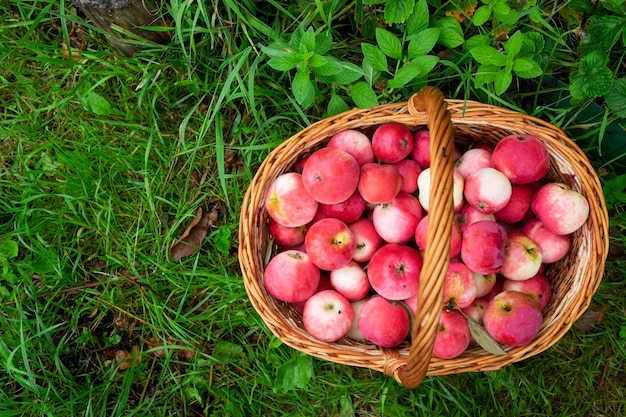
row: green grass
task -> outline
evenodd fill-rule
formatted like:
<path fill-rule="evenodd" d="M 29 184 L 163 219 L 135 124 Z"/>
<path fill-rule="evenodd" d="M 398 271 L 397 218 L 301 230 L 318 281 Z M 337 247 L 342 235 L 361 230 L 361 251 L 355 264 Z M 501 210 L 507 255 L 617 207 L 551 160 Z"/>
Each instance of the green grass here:
<path fill-rule="evenodd" d="M 590 329 L 574 328 L 549 351 L 498 371 L 429 378 L 416 390 L 407 390 L 380 373 L 318 360 L 289 348 L 273 337 L 249 302 L 241 278 L 237 256 L 238 213 L 247 185 L 269 150 L 325 113 L 324 96 L 306 110 L 297 105 L 289 88 L 289 74 L 272 71 L 258 48 L 275 29 L 292 32 L 299 23 L 325 25 L 314 3 L 301 9 L 290 2 L 262 2 L 257 13 L 249 13 L 255 3 L 230 1 L 193 4 L 170 2 L 176 28 L 171 45 L 151 47 L 126 58 L 108 44 L 102 33 L 85 23 L 88 46 L 76 64 L 62 57 L 60 46 L 74 22 L 82 22 L 65 2 L 23 0 L 0 3 L 0 180 L 0 245 L 12 240 L 20 252 L 6 260 L 1 283 L 9 294 L 0 305 L 0 415 L 49 416 L 82 415 L 133 415 L 464 416 L 617 416 L 626 414 L 626 301 L 626 266 L 620 258 L 610 260 L 593 304 L 598 319 Z M 541 104 L 540 88 L 526 83 L 498 98 L 489 91 L 473 88 L 468 68 L 445 67 L 431 79 L 451 96 L 473 98 L 523 109 L 567 128 L 566 110 Z M 217 219 L 198 253 L 174 263 L 167 253 L 199 208 L 217 211 Z M 333 30 L 341 34 L 338 49 L 345 56 L 355 55 L 362 40 L 349 22 L 354 3 L 336 2 Z M 612 224 L 623 243 L 626 226 L 623 201 L 613 195 Z M 591 161 L 609 178 L 622 173 L 604 159 Z M 554 44 L 554 62 L 568 57 L 567 43 Z M 410 89 L 397 92 L 391 99 L 407 98 Z M 330 10 L 333 2 L 318 2 Z M 597 138 L 585 146 L 598 147 Z"/>

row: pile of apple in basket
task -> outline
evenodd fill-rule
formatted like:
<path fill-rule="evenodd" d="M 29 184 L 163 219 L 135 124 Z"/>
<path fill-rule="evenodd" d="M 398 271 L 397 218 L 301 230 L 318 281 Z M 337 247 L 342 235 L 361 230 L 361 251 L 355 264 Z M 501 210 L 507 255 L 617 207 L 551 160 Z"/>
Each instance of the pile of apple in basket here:
<path fill-rule="evenodd" d="M 301 312 L 305 331 L 321 341 L 334 342 L 345 336 L 388 348 L 397 346 L 408 337 L 412 316 L 415 312 L 428 224 L 430 174 L 429 133 L 427 128 L 413 132 L 396 122 L 378 125 L 370 137 L 358 130 L 346 130 L 334 135 L 324 147 L 298 161 L 292 172 L 283 173 L 270 183 L 265 198 L 265 207 L 270 217 L 269 232 L 280 249 L 268 262 L 263 277 L 265 289 L 275 299 L 291 303 Z M 504 345 L 523 346 L 536 337 L 542 325 L 543 311 L 551 297 L 551 283 L 544 273 L 545 265 L 561 260 L 570 251 L 572 233 L 584 224 L 589 214 L 588 200 L 565 184 L 547 181 L 545 177 L 549 167 L 549 155 L 544 143 L 532 135 L 510 135 L 500 139 L 495 146 L 479 145 L 467 149 L 455 148 L 453 199 L 455 214 L 450 248 L 451 256 L 444 286 L 443 308 L 432 355 L 449 360 L 463 353 L 472 341 L 469 324 L 481 323 L 492 339 Z"/>

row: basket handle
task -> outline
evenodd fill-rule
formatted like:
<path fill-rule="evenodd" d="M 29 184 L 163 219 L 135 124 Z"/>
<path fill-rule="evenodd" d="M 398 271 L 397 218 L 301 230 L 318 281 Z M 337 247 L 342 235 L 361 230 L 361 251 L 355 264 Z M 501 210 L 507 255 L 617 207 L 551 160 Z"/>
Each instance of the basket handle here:
<path fill-rule="evenodd" d="M 421 383 L 427 373 L 438 328 L 440 315 L 443 307 L 443 296 L 445 277 L 449 265 L 450 246 L 454 209 L 453 205 L 454 137 L 450 113 L 447 109 L 447 104 L 441 91 L 434 87 L 424 87 L 408 101 L 409 112 L 414 115 L 425 111 L 427 115 L 427 124 L 430 134 L 431 181 L 429 199 L 427 245 L 423 258 L 419 293 L 417 299 L 417 310 L 411 331 L 411 343 L 407 364 L 397 369 L 395 378 L 406 387 L 415 388 Z"/>

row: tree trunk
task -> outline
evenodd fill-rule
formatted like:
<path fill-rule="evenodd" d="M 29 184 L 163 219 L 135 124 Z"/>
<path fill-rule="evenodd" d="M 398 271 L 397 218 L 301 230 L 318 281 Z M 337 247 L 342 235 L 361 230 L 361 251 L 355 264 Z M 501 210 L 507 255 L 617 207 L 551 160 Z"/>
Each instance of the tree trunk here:
<path fill-rule="evenodd" d="M 158 10 L 164 7 L 164 0 L 72 0 L 93 24 L 107 32 L 109 42 L 130 57 L 140 49 L 139 45 L 130 41 L 126 36 L 114 29 L 113 24 L 151 42 L 163 44 L 170 42 L 169 32 L 153 31 L 143 29 L 140 27 L 155 26 L 171 26 L 168 22 L 164 21 L 163 14 Z"/>

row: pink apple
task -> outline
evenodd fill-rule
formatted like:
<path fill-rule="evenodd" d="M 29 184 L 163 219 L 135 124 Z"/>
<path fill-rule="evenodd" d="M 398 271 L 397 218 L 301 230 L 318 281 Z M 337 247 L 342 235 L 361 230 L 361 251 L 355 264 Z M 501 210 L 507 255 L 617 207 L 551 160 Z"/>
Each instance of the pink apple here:
<path fill-rule="evenodd" d="M 404 300 L 416 294 L 419 288 L 419 279 L 423 261 L 421 256 L 417 250 L 409 246 L 394 244 L 386 244 L 379 249 L 373 256 L 368 265 L 367 271 L 371 286 L 378 294 L 390 300 Z"/>
<path fill-rule="evenodd" d="M 293 247 L 299 245 L 304 242 L 306 232 L 309 225 L 305 225 L 297 227 L 287 227 L 280 224 L 270 217 L 268 226 L 270 235 L 272 236 L 277 244 L 283 247 Z"/>
<path fill-rule="evenodd" d="M 294 302 L 303 301 L 313 295 L 319 283 L 320 277 L 320 273 L 319 268 L 312 263 L 309 257 L 306 253 L 294 250 L 288 250 L 277 254 L 271 258 L 265 269 L 263 277 L 265 287 L 270 295 L 278 300 L 288 302 Z"/>
<path fill-rule="evenodd" d="M 589 204 L 586 198 L 581 194 L 562 183 L 548 183 L 537 190 L 533 197 L 531 205 L 532 210 L 547 229 L 558 235 L 568 235 L 579 229 L 586 221 L 589 215 Z"/>
<path fill-rule="evenodd" d="M 351 302 L 352 308 L 353 308 L 354 316 L 353 321 L 351 327 L 346 336 L 354 340 L 361 341 L 366 340 L 361 331 L 359 327 L 359 321 L 360 313 L 364 305 L 368 302 L 370 298 L 364 298 L 359 300 Z"/>
<path fill-rule="evenodd" d="M 353 194 L 357 187 L 360 169 L 359 165 L 355 158 L 346 152 L 339 149 L 326 148 L 322 148 L 310 155 L 303 168 L 302 174 L 302 178 L 304 186 L 311 196 L 320 203 L 331 204 L 341 203 L 347 199 Z"/>
<path fill-rule="evenodd" d="M 412 317 L 415 317 L 418 307 L 417 303 L 418 301 L 418 293 L 416 293 L 416 294 L 404 300 L 403 299 L 404 304 L 412 315 Z"/>
<path fill-rule="evenodd" d="M 373 223 L 376 230 L 381 237 L 388 243 L 406 243 L 414 237 L 416 228 L 422 217 L 422 209 L 419 202 L 413 195 L 405 193 L 399 193 L 391 202 L 377 205 L 373 211 Z"/>
<path fill-rule="evenodd" d="M 407 337 L 410 324 L 409 315 L 406 309 L 400 303 L 395 304 L 379 296 L 369 299 L 362 308 L 359 315 L 359 327 L 365 339 L 381 347 L 390 348 L 397 346 Z"/>
<path fill-rule="evenodd" d="M 497 220 L 494 214 L 488 214 L 483 212 L 477 208 L 471 205 L 466 203 L 464 204 L 459 212 L 455 214 L 455 218 L 460 228 L 461 232 L 464 232 L 467 226 L 476 222 L 484 220 L 495 221 Z"/>
<path fill-rule="evenodd" d="M 360 167 L 365 163 L 374 162 L 374 156 L 370 139 L 363 133 L 356 130 L 348 129 L 334 135 L 329 141 L 327 145 L 328 148 L 340 149 L 352 155 L 357 161 Z"/>
<path fill-rule="evenodd" d="M 375 252 L 382 246 L 383 242 L 382 238 L 377 233 L 372 221 L 366 218 L 361 218 L 350 224 L 349 227 L 355 236 L 356 248 L 353 259 L 358 262 L 365 262 L 369 261 Z"/>
<path fill-rule="evenodd" d="M 492 337 L 500 343 L 513 346 L 523 346 L 531 342 L 538 334 L 541 328 L 543 320 L 541 308 L 539 304 L 528 295 L 517 291 L 503 291 L 490 300 L 485 308 L 483 316 L 483 321 L 485 328 Z"/>
<path fill-rule="evenodd" d="M 512 184 L 512 191 L 510 200 L 503 208 L 495 212 L 494 214 L 497 219 L 503 222 L 514 223 L 521 221 L 528 216 L 533 193 L 531 187 L 525 184 Z"/>
<path fill-rule="evenodd" d="M 312 262 L 321 269 L 329 271 L 339 268 L 347 264 L 352 258 L 356 249 L 356 241 L 354 235 L 349 227 L 343 222 L 337 219 L 327 218 L 319 221 L 311 225 L 305 237 L 305 244 L 306 252 L 309 256 Z"/>
<path fill-rule="evenodd" d="M 330 274 L 326 271 L 320 270 L 320 276 L 318 285 L 314 293 L 317 293 L 325 290 L 329 290 L 334 289 L 330 282 Z M 301 313 L 303 313 L 304 309 L 304 305 L 305 305 L 308 298 L 306 300 L 292 303 L 295 309 Z"/>
<path fill-rule="evenodd" d="M 462 236 L 459 224 L 455 217 L 453 220 L 450 247 L 450 258 L 453 258 L 459 255 L 461 250 Z M 420 250 L 425 251 L 426 249 L 428 226 L 428 215 L 425 215 L 418 224 L 415 231 L 415 240 L 417 245 Z"/>
<path fill-rule="evenodd" d="M 417 179 L 422 170 L 418 163 L 411 159 L 405 159 L 401 161 L 394 164 L 401 176 L 402 180 L 401 192 L 410 193 L 414 193 L 417 189 Z"/>
<path fill-rule="evenodd" d="M 313 219 L 317 211 L 318 203 L 307 191 L 303 184 L 302 175 L 295 173 L 286 173 L 280 175 L 270 183 L 265 196 L 265 205 L 267 213 L 278 223 L 287 227 L 299 227 L 307 224 Z"/>
<path fill-rule="evenodd" d="M 489 274 L 483 275 L 485 274 L 480 274 L 473 272 L 474 277 L 476 282 L 476 298 L 484 297 L 490 293 L 494 287 L 496 283 L 496 273 Z"/>
<path fill-rule="evenodd" d="M 326 290 L 313 294 L 306 303 L 303 312 L 303 323 L 306 331 L 317 339 L 326 342 L 334 342 L 345 336 L 350 328 L 354 317 L 354 313 L 351 304 L 347 299 L 337 292 L 333 290 Z"/>
<path fill-rule="evenodd" d="M 431 175 L 430 168 L 427 168 L 422 171 L 418 177 L 418 198 L 424 210 L 429 211 L 430 200 Z M 464 201 L 463 199 L 464 195 L 464 180 L 460 173 L 455 168 L 453 175 L 453 197 L 454 211 L 457 212 L 462 208 Z"/>
<path fill-rule="evenodd" d="M 425 129 L 417 130 L 413 135 L 414 145 L 412 150 L 410 153 L 410 158 L 414 160 L 423 168 L 430 168 L 430 137 L 429 130 Z"/>
<path fill-rule="evenodd" d="M 494 168 L 501 172 L 514 184 L 524 184 L 541 180 L 546 174 L 550 164 L 549 153 L 544 143 L 536 137 L 528 134 L 521 134 L 519 135 L 510 135 L 503 138 L 498 142 L 493 151 L 491 161 Z"/>
<path fill-rule="evenodd" d="M 413 147 L 413 136 L 410 130 L 406 126 L 392 122 L 379 125 L 374 132 L 372 136 L 372 146 L 374 155 L 380 162 L 393 164 L 402 160 L 409 155 Z"/>
<path fill-rule="evenodd" d="M 308 159 L 309 155 L 303 157 L 301 157 L 295 164 L 293 168 L 293 172 L 295 172 L 299 174 L 302 174 L 302 171 L 306 162 Z"/>
<path fill-rule="evenodd" d="M 396 167 L 390 164 L 365 163 L 361 168 L 360 177 L 358 177 L 358 191 L 366 202 L 374 204 L 378 204 L 387 203 L 394 199 L 400 191 L 402 184 L 402 178 Z"/>
<path fill-rule="evenodd" d="M 476 298 L 470 305 L 462 309 L 463 313 L 474 320 L 480 324 L 483 322 L 483 318 L 484 310 L 489 300 L 485 298 Z"/>
<path fill-rule="evenodd" d="M 472 148 L 463 153 L 460 158 L 456 161 L 455 167 L 465 180 L 470 174 L 471 174 L 483 168 L 491 167 L 491 152 L 481 148 Z"/>
<path fill-rule="evenodd" d="M 494 168 L 484 168 L 475 172 L 468 176 L 465 182 L 464 192 L 465 198 L 469 204 L 488 214 L 497 212 L 506 206 L 511 197 L 512 191 L 512 187 L 510 182 L 506 176 Z"/>
<path fill-rule="evenodd" d="M 505 249 L 505 253 L 504 262 L 500 270 L 500 272 L 506 279 L 519 281 L 530 278 L 539 272 L 542 262 L 542 251 L 540 246 L 533 241 L 526 235 L 522 233 L 509 233 L 507 237 L 507 241 Z"/>
<path fill-rule="evenodd" d="M 367 274 L 363 268 L 355 261 L 351 260 L 348 264 L 340 268 L 334 270 L 330 272 L 330 282 L 333 288 L 351 302 L 357 300 L 364 298 L 369 292 L 371 288 Z"/>
<path fill-rule="evenodd" d="M 545 227 L 541 221 L 535 218 L 531 218 L 522 226 L 522 232 L 528 236 L 541 247 L 543 254 L 543 258 L 542 262 L 545 264 L 553 263 L 562 259 L 568 254 L 571 246 L 571 239 L 569 235 L 559 235 L 555 234 Z"/>
<path fill-rule="evenodd" d="M 499 274 L 495 274 L 496 278 L 495 282 L 492 289 L 485 295 L 480 298 L 486 298 L 484 299 L 490 300 L 493 298 L 502 291 L 503 284 L 506 279 L 501 275 Z"/>
<path fill-rule="evenodd" d="M 550 282 L 543 273 L 537 273 L 536 275 L 528 279 L 520 281 L 505 280 L 503 284 L 503 291 L 518 291 L 529 295 L 539 304 L 542 310 L 546 308 L 550 301 L 552 295 Z"/>
<path fill-rule="evenodd" d="M 454 304 L 460 308 L 464 308 L 471 304 L 476 297 L 476 281 L 472 272 L 466 265 L 460 262 L 450 262 L 448 268 L 445 279 L 444 288 L 444 305 Z"/>
<path fill-rule="evenodd" d="M 438 330 L 435 339 L 432 355 L 442 359 L 452 359 L 458 357 L 466 350 L 469 345 L 471 336 L 467 320 L 460 312 L 453 310 L 449 311 L 444 309 L 441 313 Z"/>
<path fill-rule="evenodd" d="M 326 204 L 320 203 L 318 209 L 320 212 L 321 218 L 330 218 L 328 217 L 336 218 L 348 224 L 353 222 L 360 218 L 364 211 L 365 211 L 366 203 L 356 189 L 355 192 L 346 200 L 342 202 L 334 204 Z"/>
<path fill-rule="evenodd" d="M 462 261 L 474 272 L 485 275 L 498 272 L 504 263 L 505 252 L 505 248 L 507 240 L 507 233 L 503 226 L 497 222 L 487 221 L 479 221 L 468 226 L 463 234 L 462 242 L 461 255 Z"/>

